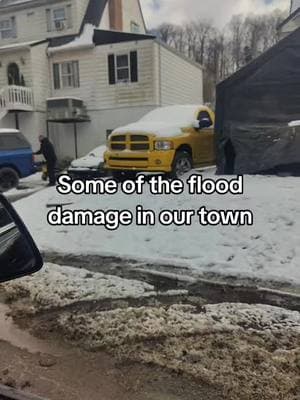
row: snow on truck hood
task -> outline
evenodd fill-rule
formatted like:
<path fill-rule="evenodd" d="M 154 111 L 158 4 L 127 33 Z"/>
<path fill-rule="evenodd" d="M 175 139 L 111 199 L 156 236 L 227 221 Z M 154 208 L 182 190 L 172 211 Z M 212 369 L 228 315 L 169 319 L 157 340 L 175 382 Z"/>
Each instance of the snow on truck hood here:
<path fill-rule="evenodd" d="M 107 149 L 105 145 L 104 145 L 97 148 L 92 151 L 87 155 L 81 158 L 74 160 L 70 165 L 74 168 L 97 168 L 100 164 L 104 162 L 104 154 L 106 150 Z"/>
<path fill-rule="evenodd" d="M 138 122 L 121 127 L 114 130 L 111 136 L 115 134 L 134 133 L 144 133 L 156 135 L 158 137 L 171 137 L 182 134 L 182 129 L 193 126 L 194 121 L 197 117 L 197 113 L 202 106 L 198 105 L 181 105 L 179 106 L 173 106 L 158 108 L 152 111 L 139 120 Z"/>

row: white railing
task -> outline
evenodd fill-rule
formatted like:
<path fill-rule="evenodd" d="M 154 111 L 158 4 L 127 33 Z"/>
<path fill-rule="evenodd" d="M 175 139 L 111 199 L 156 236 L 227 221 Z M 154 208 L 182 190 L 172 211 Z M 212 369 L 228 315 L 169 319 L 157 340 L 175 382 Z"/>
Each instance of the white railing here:
<path fill-rule="evenodd" d="M 34 101 L 33 96 L 33 92 L 31 88 L 24 87 L 20 86 L 13 85 L 4 87 L 0 91 L 0 115 L 6 111 L 7 112 L 12 110 L 29 111 L 33 111 Z"/>

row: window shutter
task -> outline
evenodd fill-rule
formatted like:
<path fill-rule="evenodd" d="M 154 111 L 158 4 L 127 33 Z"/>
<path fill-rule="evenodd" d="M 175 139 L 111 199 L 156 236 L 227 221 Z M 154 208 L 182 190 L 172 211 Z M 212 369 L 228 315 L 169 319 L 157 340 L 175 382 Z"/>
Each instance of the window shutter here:
<path fill-rule="evenodd" d="M 12 32 L 12 36 L 13 38 L 17 38 L 17 31 L 16 18 L 14 17 L 11 18 Z"/>
<path fill-rule="evenodd" d="M 137 51 L 132 51 L 134 52 L 130 52 L 130 60 L 131 78 L 131 82 L 138 82 L 138 56 Z"/>
<path fill-rule="evenodd" d="M 80 83 L 79 68 L 79 62 L 77 61 L 75 61 L 71 64 L 73 65 L 72 69 L 73 67 L 74 84 L 75 89 L 76 88 L 80 87 Z"/>
<path fill-rule="evenodd" d="M 70 5 L 69 4 L 66 8 L 66 14 L 67 24 L 67 28 L 72 28 L 73 24 L 72 19 L 72 6 Z"/>
<path fill-rule="evenodd" d="M 59 64 L 53 64 L 53 75 L 54 85 L 54 89 L 56 90 L 60 89 L 60 79 Z"/>
<path fill-rule="evenodd" d="M 112 54 L 108 56 L 108 66 L 109 80 L 109 84 L 112 85 L 116 84 L 115 67 L 115 58 L 114 54 Z"/>
<path fill-rule="evenodd" d="M 50 9 L 46 9 L 46 13 L 47 27 L 47 31 L 50 32 L 52 31 L 52 26 L 51 11 Z"/>

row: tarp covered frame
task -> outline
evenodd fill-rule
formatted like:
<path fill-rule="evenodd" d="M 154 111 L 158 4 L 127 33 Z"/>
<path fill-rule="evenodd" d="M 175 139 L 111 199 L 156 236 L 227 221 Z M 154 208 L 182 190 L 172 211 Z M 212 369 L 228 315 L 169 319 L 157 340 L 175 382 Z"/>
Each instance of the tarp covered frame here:
<path fill-rule="evenodd" d="M 266 172 L 272 170 L 284 169 L 292 171 L 300 167 L 300 128 L 288 127 L 290 121 L 300 120 L 300 29 L 298 29 L 269 50 L 217 86 L 216 125 L 218 174 L 230 173 L 247 174 Z"/>

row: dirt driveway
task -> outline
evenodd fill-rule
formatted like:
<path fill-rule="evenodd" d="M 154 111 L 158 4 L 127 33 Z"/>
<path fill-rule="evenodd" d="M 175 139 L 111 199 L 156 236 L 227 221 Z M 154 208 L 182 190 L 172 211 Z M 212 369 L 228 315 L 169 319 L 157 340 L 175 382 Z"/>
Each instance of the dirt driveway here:
<path fill-rule="evenodd" d="M 50 400 L 148 400 L 175 400 L 179 399 L 196 400 L 222 400 L 218 390 L 204 385 L 200 385 L 193 380 L 175 373 L 168 372 L 156 366 L 149 366 L 119 359 L 103 352 L 92 352 L 64 343 L 59 335 L 47 332 L 44 339 L 39 339 L 14 324 L 11 318 L 6 315 L 9 311 L 8 307 L 1 305 L 0 310 L 1 329 L 0 342 L 0 383 L 23 390 L 27 393 L 38 395 Z"/>

